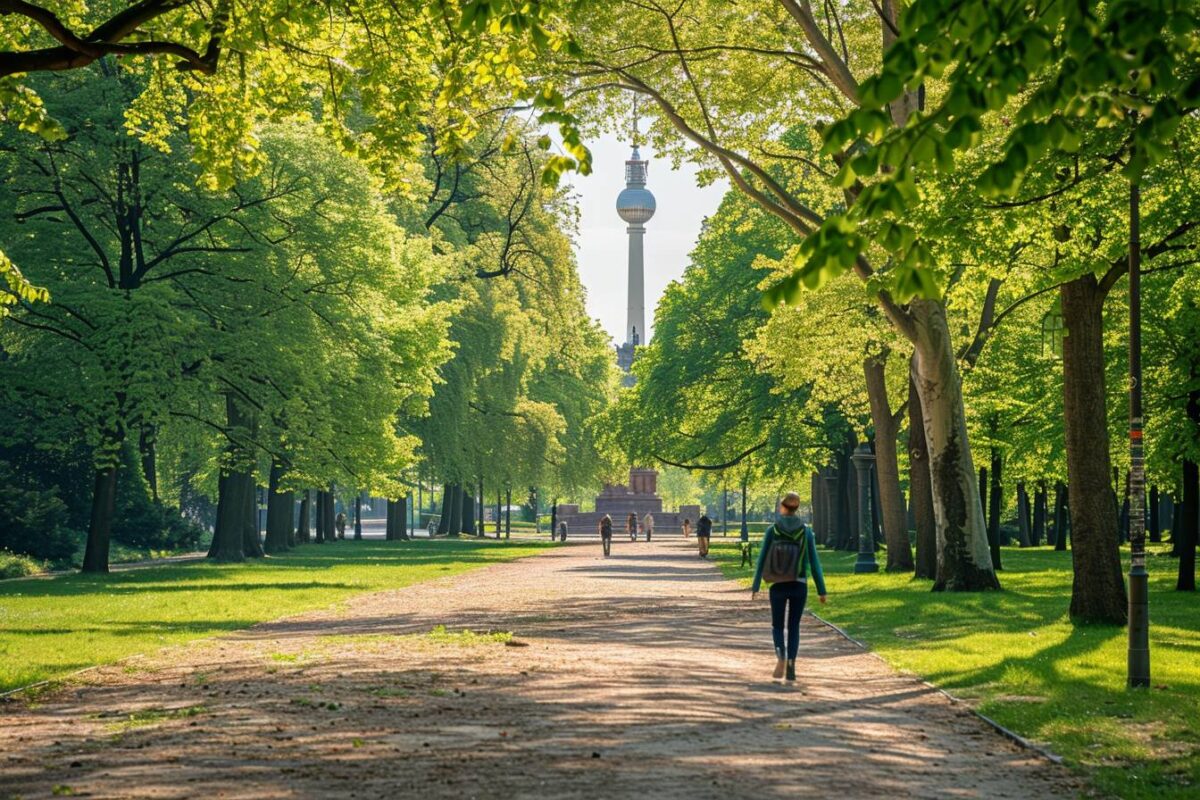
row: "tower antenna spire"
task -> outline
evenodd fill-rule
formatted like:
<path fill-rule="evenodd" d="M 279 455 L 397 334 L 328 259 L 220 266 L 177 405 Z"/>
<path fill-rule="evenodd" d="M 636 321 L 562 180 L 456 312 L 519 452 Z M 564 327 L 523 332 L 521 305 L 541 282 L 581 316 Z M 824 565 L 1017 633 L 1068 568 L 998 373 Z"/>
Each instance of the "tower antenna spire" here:
<path fill-rule="evenodd" d="M 634 148 L 638 148 L 640 139 L 639 126 L 638 104 L 639 98 L 635 93 L 633 98 L 632 119 L 632 132 L 631 143 Z"/>

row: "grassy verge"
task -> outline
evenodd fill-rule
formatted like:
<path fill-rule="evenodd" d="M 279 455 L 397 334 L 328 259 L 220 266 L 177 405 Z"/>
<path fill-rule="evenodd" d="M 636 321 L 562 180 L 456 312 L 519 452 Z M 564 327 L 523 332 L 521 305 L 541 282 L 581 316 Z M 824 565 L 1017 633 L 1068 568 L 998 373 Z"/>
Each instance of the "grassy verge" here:
<path fill-rule="evenodd" d="M 867 643 L 893 666 L 916 674 L 970 702 L 982 713 L 1026 737 L 1044 743 L 1090 777 L 1097 788 L 1123 798 L 1171 800 L 1200 797 L 1200 595 L 1174 592 L 1175 561 L 1151 557 L 1151 640 L 1153 689 L 1133 692 L 1125 688 L 1127 635 L 1125 627 L 1072 627 L 1066 615 L 1071 583 L 1070 555 L 1045 548 L 1004 549 L 1003 592 L 967 595 L 933 594 L 928 583 L 903 575 L 853 575 L 854 554 L 821 552 L 831 601 L 817 613 Z M 725 574 L 749 582 L 753 570 L 739 568 L 736 545 L 713 545 Z"/>
<path fill-rule="evenodd" d="M 535 553 L 548 544 L 469 540 L 447 540 L 434 542 L 349 541 L 301 547 L 286 555 L 242 564 L 187 563 L 158 566 L 100 576 L 73 575 L 12 581 L 0 584 L 0 692 L 166 646 L 244 628 L 263 621 L 330 605 L 358 594 L 400 587 Z"/>

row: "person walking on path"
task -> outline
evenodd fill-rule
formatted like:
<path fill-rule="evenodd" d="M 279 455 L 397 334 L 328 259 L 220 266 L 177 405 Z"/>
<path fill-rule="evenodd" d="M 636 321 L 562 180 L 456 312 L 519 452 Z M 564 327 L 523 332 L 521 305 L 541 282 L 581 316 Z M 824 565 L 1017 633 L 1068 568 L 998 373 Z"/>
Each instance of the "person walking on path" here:
<path fill-rule="evenodd" d="M 773 675 L 777 679 L 785 676 L 788 681 L 795 681 L 795 660 L 798 653 L 800 623 L 807 596 L 807 572 L 810 564 L 821 604 L 826 602 L 826 588 L 813 534 L 795 514 L 801 502 L 798 494 L 790 491 L 781 501 L 779 519 L 764 533 L 751 590 L 752 600 L 757 597 L 761 582 L 764 578 L 771 583 L 769 591 L 772 619 L 772 632 L 777 662 Z M 784 632 L 785 616 L 787 629 L 786 649 Z"/>
<path fill-rule="evenodd" d="M 630 512 L 626 520 L 628 533 L 631 541 L 637 541 L 638 525 L 638 521 L 635 512 Z"/>
<path fill-rule="evenodd" d="M 610 556 L 612 536 L 613 532 L 613 523 L 611 517 L 606 513 L 601 519 L 599 523 L 599 531 L 602 543 L 603 552 L 605 557 Z"/>
<path fill-rule="evenodd" d="M 705 512 L 698 520 L 697 525 L 696 536 L 698 544 L 699 556 L 702 558 L 707 558 L 712 527 L 712 522 Z"/>
<path fill-rule="evenodd" d="M 654 519 L 651 513 L 648 512 L 643 519 L 643 529 L 645 533 L 647 542 L 651 541 L 654 525 Z"/>
<path fill-rule="evenodd" d="M 685 540 L 690 537 L 691 529 L 691 523 L 690 518 L 684 518 L 682 525 L 683 536 Z"/>

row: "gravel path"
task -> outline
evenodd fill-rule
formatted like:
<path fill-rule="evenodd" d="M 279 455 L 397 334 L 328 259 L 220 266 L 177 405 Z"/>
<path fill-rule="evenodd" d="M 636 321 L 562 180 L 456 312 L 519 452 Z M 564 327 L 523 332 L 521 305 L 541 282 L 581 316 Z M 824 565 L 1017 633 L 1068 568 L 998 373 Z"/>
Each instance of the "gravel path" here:
<path fill-rule="evenodd" d="M 601 559 L 598 543 L 562 547 L 534 557 L 398 590 L 360 597 L 335 609 L 279 620 L 227 637 L 195 643 L 98 671 L 29 705 L 23 700 L 0 705 L 0 798 L 62 795 L 114 798 L 616 798 L 842 797 L 847 798 L 1052 798 L 1077 796 L 1083 787 L 1065 770 L 1016 747 L 938 693 L 892 670 L 807 616 L 797 685 L 772 681 L 768 613 L 681 540 L 633 544 L 616 540 L 612 559 Z M 512 631 L 515 637 L 460 635 L 462 631 Z M 442 624 L 450 634 L 429 633 Z"/>

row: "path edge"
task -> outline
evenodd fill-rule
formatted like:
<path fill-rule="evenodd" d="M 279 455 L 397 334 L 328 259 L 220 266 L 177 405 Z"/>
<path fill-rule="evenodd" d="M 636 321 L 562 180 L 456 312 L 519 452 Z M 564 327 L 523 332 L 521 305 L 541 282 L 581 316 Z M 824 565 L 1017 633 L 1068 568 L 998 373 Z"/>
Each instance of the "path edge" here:
<path fill-rule="evenodd" d="M 953 704 L 965 707 L 976 717 L 984 722 L 996 732 L 1021 747 L 1028 750 L 1057 765 L 1066 765 L 1063 757 L 1044 746 L 1024 737 L 977 710 L 969 703 L 913 673 L 904 673 L 924 686 L 944 696 Z M 890 668 L 896 669 L 864 642 L 853 637 L 843 629 L 810 610 L 809 613 L 813 618 L 870 655 L 878 659 Z"/>

